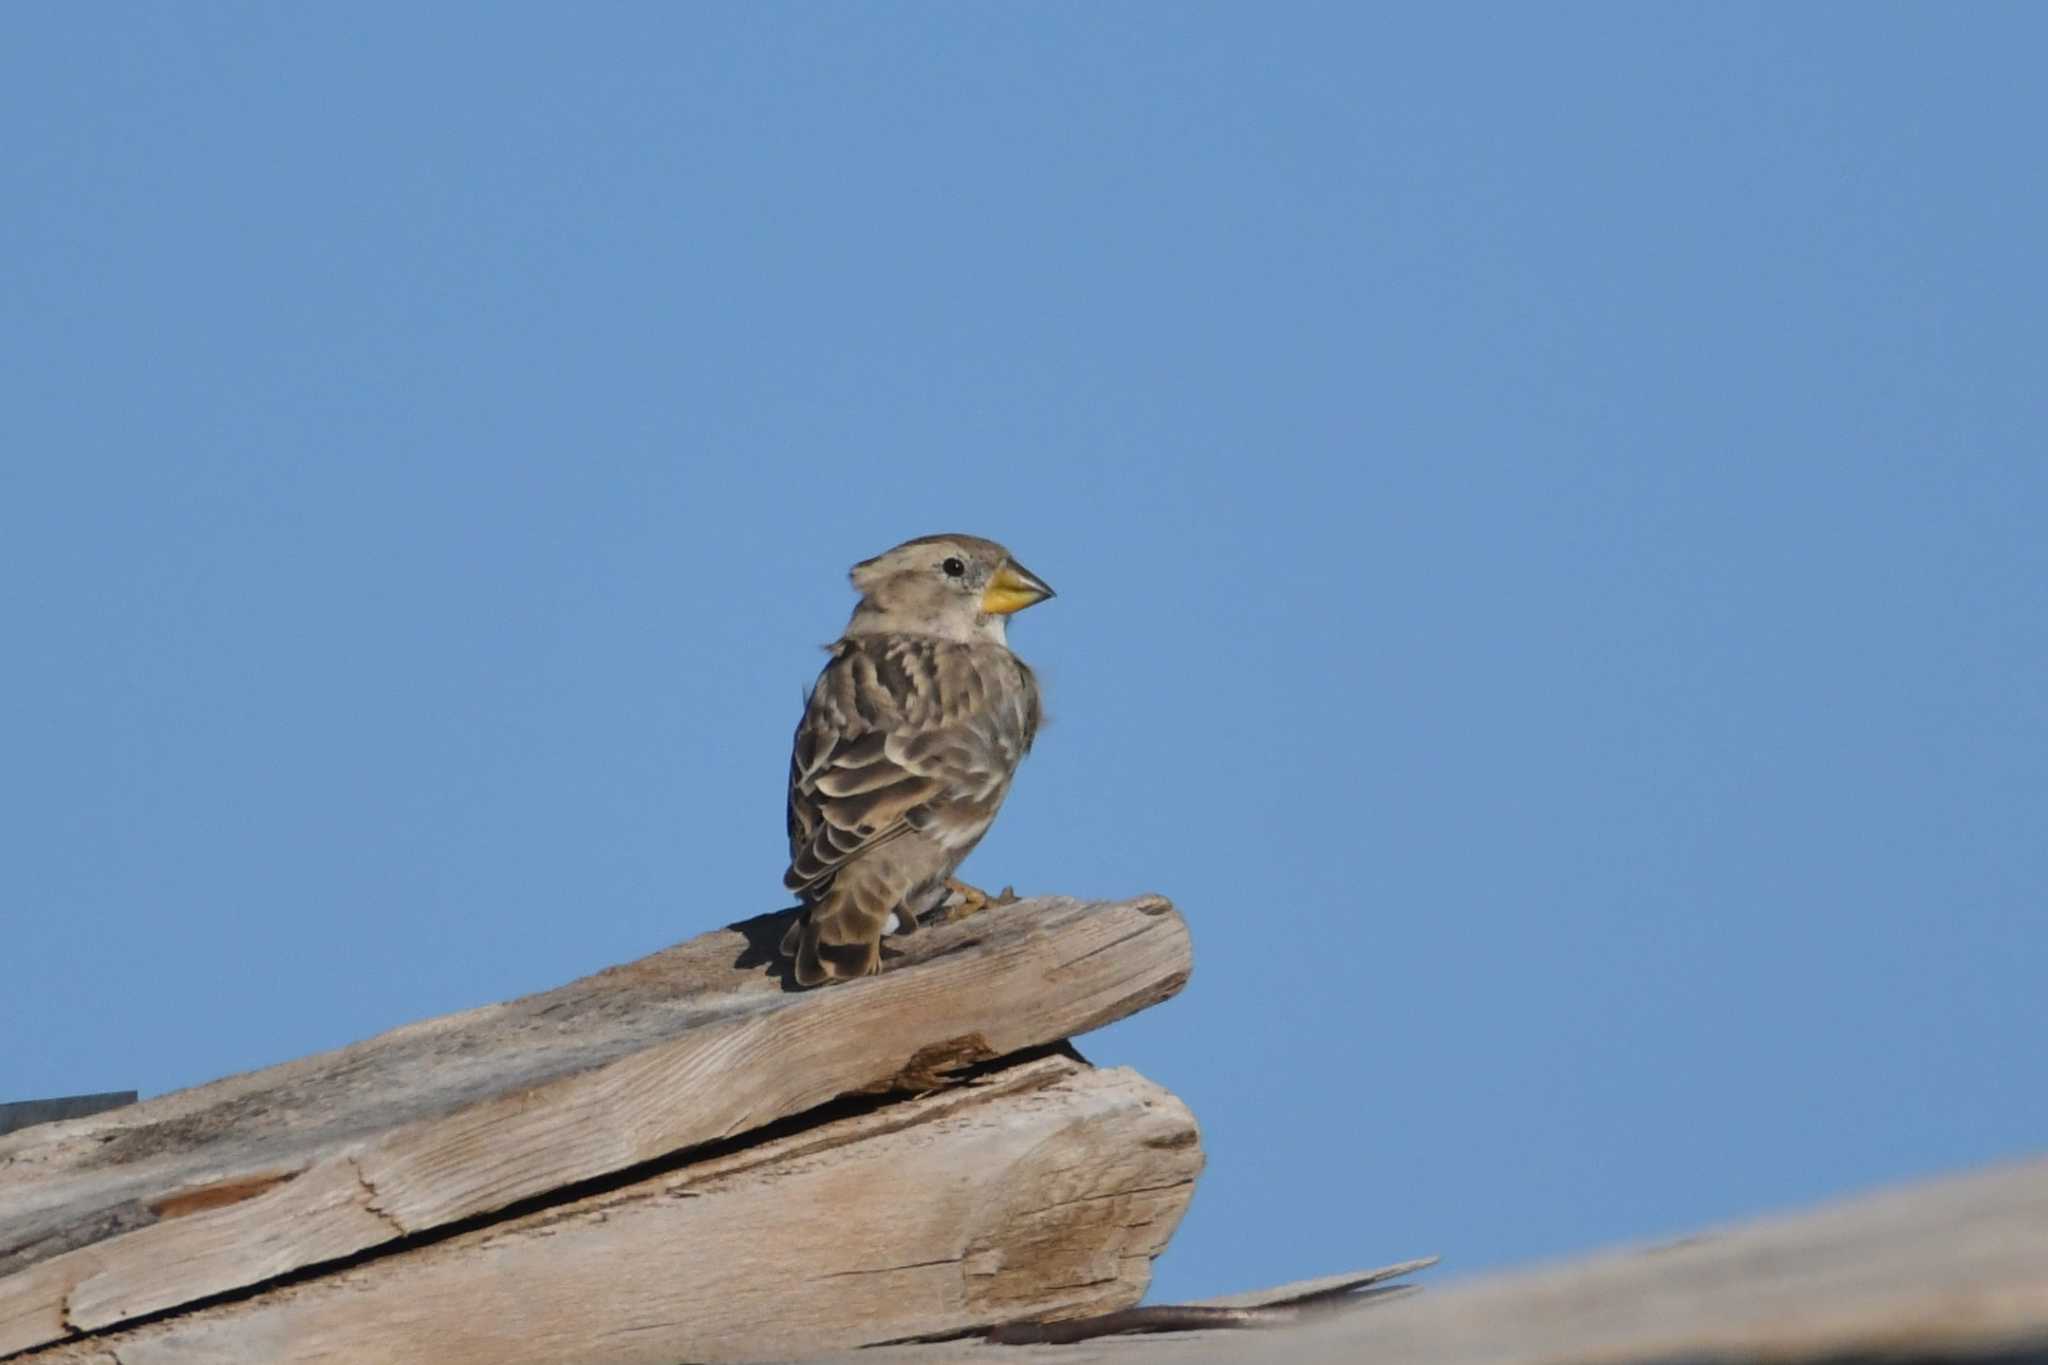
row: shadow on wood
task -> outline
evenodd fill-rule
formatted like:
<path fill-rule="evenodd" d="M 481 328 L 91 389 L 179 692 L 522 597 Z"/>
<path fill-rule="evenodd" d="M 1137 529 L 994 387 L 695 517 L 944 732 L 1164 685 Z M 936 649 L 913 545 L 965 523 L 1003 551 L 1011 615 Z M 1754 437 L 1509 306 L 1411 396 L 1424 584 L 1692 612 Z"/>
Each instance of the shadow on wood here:
<path fill-rule="evenodd" d="M 764 974 L 778 981 L 784 991 L 793 992 L 800 990 L 794 979 L 793 964 L 780 953 L 780 943 L 789 926 L 801 911 L 799 906 L 768 913 L 728 925 L 728 931 L 739 934 L 746 943 L 732 962 L 733 969 L 740 971 L 765 968 Z"/>

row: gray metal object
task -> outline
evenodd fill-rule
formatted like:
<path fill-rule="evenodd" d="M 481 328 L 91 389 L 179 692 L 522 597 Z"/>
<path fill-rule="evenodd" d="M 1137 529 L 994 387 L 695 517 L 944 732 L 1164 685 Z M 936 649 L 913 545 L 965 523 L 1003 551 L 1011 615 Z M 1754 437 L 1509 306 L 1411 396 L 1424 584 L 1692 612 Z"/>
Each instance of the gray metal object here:
<path fill-rule="evenodd" d="M 105 1092 L 56 1098 L 5 1103 L 0 1103 L 0 1136 L 37 1124 L 58 1120 L 85 1117 L 135 1103 L 139 1092 L 131 1091 Z"/>

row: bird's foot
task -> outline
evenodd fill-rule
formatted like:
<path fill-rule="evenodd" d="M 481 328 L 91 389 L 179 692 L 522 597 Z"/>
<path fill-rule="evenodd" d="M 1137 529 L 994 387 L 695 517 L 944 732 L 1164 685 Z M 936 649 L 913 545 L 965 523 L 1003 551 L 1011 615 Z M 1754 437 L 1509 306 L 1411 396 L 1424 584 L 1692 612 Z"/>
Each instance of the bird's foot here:
<path fill-rule="evenodd" d="M 988 907 L 1008 905 L 1020 899 L 1011 887 L 1007 886 L 994 896 L 976 887 L 949 877 L 945 883 L 949 896 L 942 917 L 943 922 L 954 922 L 968 917 Z"/>

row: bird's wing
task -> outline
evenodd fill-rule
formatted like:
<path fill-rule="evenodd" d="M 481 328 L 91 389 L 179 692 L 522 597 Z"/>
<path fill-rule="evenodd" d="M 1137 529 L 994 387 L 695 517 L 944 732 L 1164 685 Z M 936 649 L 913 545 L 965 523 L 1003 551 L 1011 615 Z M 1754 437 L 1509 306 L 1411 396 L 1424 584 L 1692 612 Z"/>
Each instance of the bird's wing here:
<path fill-rule="evenodd" d="M 994 668 L 973 649 L 915 637 L 841 642 L 813 689 L 794 740 L 788 802 L 791 861 L 784 882 L 791 891 L 818 890 L 852 856 L 916 830 L 929 830 L 945 844 L 979 837 L 999 804 L 1037 722 L 1036 694 L 1020 664 Z"/>

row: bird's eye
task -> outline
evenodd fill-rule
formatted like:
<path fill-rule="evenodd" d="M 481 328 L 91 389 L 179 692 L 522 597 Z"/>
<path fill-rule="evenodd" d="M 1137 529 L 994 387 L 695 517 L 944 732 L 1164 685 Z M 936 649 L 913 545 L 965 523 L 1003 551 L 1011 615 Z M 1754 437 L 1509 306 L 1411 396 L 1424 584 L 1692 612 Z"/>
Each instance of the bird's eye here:
<path fill-rule="evenodd" d="M 962 560 L 956 557 L 949 557 L 943 561 L 941 568 L 948 577 L 959 578 L 965 574 L 965 566 Z"/>

